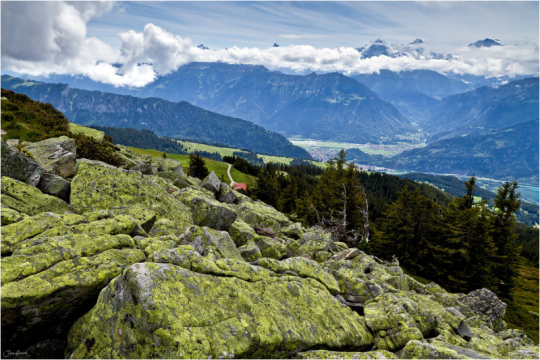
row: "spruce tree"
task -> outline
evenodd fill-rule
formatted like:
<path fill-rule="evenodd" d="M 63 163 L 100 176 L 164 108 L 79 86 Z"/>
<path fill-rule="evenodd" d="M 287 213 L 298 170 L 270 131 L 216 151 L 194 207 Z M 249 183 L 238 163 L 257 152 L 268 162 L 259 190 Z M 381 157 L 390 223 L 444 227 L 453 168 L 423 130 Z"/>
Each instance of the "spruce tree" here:
<path fill-rule="evenodd" d="M 204 157 L 200 156 L 198 151 L 196 151 L 195 154 L 190 154 L 189 159 L 189 164 L 188 175 L 196 178 L 203 179 L 210 174 L 205 164 Z"/>
<path fill-rule="evenodd" d="M 518 184 L 516 180 L 511 182 L 507 181 L 498 189 L 497 195 L 494 201 L 495 213 L 492 218 L 492 228 L 491 235 L 494 241 L 496 247 L 495 268 L 495 274 L 498 279 L 498 283 L 499 295 L 507 299 L 511 298 L 510 291 L 514 284 L 514 279 L 517 273 L 517 268 L 519 256 L 521 248 L 516 244 L 517 236 L 514 232 L 514 227 L 516 223 L 515 214 L 518 210 L 521 204 L 519 199 L 521 194 L 517 192 Z"/>

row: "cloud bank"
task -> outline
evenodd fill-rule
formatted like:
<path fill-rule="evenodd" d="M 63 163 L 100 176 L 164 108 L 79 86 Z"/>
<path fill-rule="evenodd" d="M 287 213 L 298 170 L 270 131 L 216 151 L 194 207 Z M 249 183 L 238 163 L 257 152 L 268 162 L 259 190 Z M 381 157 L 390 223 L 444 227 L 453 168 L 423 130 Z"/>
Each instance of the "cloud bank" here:
<path fill-rule="evenodd" d="M 87 76 L 93 80 L 117 86 L 141 87 L 155 80 L 157 76 L 166 75 L 191 62 L 223 62 L 233 64 L 262 65 L 270 69 L 287 68 L 300 72 L 311 71 L 323 72 L 366 73 L 379 72 L 382 68 L 394 71 L 424 69 L 442 72 L 452 72 L 488 76 L 508 76 L 538 74 L 538 43 L 528 47 L 506 46 L 502 47 L 445 49 L 447 53 L 451 53 L 456 57 L 451 60 L 429 60 L 406 57 L 391 58 L 384 56 L 361 59 L 357 50 L 351 47 L 317 48 L 307 45 L 262 48 L 232 47 L 226 49 L 206 50 L 197 48 L 189 38 L 173 34 L 151 23 L 146 24 L 141 32 L 130 30 L 119 33 L 120 46 L 118 52 L 96 37 L 87 37 L 87 22 L 114 7 L 112 2 L 2 2 L 2 69 L 37 76 L 44 76 L 55 73 Z M 293 35 L 308 38 L 309 34 Z"/>

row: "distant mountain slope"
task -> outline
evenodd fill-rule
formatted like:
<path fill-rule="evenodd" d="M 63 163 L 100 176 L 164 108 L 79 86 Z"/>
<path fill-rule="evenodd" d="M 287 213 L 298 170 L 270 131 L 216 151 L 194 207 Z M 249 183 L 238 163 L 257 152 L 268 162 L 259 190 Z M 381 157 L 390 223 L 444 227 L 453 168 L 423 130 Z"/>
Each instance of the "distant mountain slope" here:
<path fill-rule="evenodd" d="M 430 139 L 434 141 L 440 139 L 482 132 L 488 130 L 497 129 L 537 118 L 539 113 L 539 79 L 535 77 L 510 82 L 507 84 L 491 88 L 483 87 L 470 92 L 450 96 L 444 99 L 442 105 L 433 111 L 430 119 L 423 124 L 423 129 L 431 134 Z"/>
<path fill-rule="evenodd" d="M 384 158 L 380 156 L 370 156 L 358 149 L 348 149 L 347 160 L 354 160 L 360 164 L 373 165 L 396 169 L 404 169 L 412 171 L 467 175 L 471 175 L 475 171 L 477 176 L 499 179 L 512 178 L 516 177 L 520 180 L 530 184 L 538 184 L 539 168 L 539 121 L 536 119 L 511 126 L 500 130 L 437 141 L 423 148 L 415 149 L 404 152 L 391 158 Z"/>
<path fill-rule="evenodd" d="M 236 65 L 221 63 L 190 63 L 140 89 L 124 89 L 95 85 L 84 79 L 72 79 L 72 83 L 81 84 L 86 88 L 125 94 L 146 98 L 152 96 L 171 101 L 186 101 L 192 104 L 214 112 L 247 120 L 268 126 L 274 131 L 284 131 L 285 135 L 302 134 L 324 135 L 323 139 L 345 140 L 356 134 L 359 141 L 367 139 L 374 141 L 383 133 L 388 137 L 414 130 L 408 121 L 390 104 L 384 101 L 367 87 L 348 77 L 337 73 L 318 75 L 314 73 L 306 76 L 284 74 L 280 72 L 270 71 L 263 66 L 243 65 Z M 294 116 L 305 111 L 319 115 L 313 122 L 300 120 Z M 330 136 L 327 132 L 329 125 L 336 128 Z M 282 124 L 288 125 L 283 129 Z"/>
<path fill-rule="evenodd" d="M 155 98 L 149 98 L 143 99 L 134 97 L 101 92 L 73 89 L 64 84 L 54 84 L 31 82 L 8 76 L 2 76 L 2 87 L 22 93 L 38 101 L 50 103 L 60 111 L 72 122 L 84 125 L 90 125 L 120 127 L 129 127 L 137 129 L 149 129 L 160 135 L 220 143 L 237 147 L 241 147 L 268 154 L 305 158 L 311 158 L 308 152 L 301 148 L 293 145 L 282 135 L 268 131 L 261 127 L 250 122 L 214 113 L 184 102 L 175 103 Z"/>
<path fill-rule="evenodd" d="M 378 94 L 382 99 L 391 103 L 404 115 L 411 121 L 420 122 L 427 120 L 430 116 L 430 111 L 441 105 L 441 99 L 451 95 L 475 89 L 470 84 L 460 80 L 450 78 L 437 72 L 429 70 L 424 70 L 404 71 L 396 72 L 388 70 L 382 70 L 378 73 L 362 74 L 351 77 L 366 85 L 372 90 Z"/>
<path fill-rule="evenodd" d="M 464 184 L 464 181 L 454 176 L 439 176 L 421 173 L 407 173 L 409 174 L 399 175 L 399 177 L 413 180 L 421 183 L 426 182 L 434 185 L 445 192 L 458 197 L 461 197 L 467 193 L 467 190 Z M 520 210 L 517 212 L 516 216 L 517 220 L 527 225 L 534 225 L 539 222 L 539 210 L 538 206 L 528 202 L 522 201 Z M 489 206 L 493 206 L 493 200 L 496 196 L 496 193 L 479 187 L 476 188 L 475 195 L 480 197 L 484 200 L 490 200 Z"/>

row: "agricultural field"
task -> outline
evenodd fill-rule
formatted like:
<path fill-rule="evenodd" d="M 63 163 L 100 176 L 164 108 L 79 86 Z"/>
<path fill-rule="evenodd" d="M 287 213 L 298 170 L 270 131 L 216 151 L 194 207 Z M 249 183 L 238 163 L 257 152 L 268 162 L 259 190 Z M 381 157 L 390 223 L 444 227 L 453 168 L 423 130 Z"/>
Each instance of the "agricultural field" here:
<path fill-rule="evenodd" d="M 196 151 L 204 151 L 213 153 L 216 152 L 222 156 L 232 156 L 234 152 L 238 152 L 243 150 L 235 148 L 221 147 L 185 141 L 178 141 L 186 147 L 188 152 L 193 153 Z M 258 157 L 262 159 L 265 163 L 270 162 L 277 163 L 281 163 L 289 165 L 293 158 L 265 155 L 258 154 Z M 314 165 L 321 167 L 324 167 L 326 164 L 322 162 L 314 161 L 309 161 Z"/>
<path fill-rule="evenodd" d="M 388 157 L 390 157 L 408 150 L 427 146 L 425 142 L 415 139 L 404 139 L 396 144 L 374 144 L 370 143 L 362 144 L 325 141 L 297 138 L 288 138 L 292 143 L 305 149 L 314 157 L 325 161 L 334 156 L 342 149 L 346 150 L 352 148 L 360 149 L 367 154 L 372 155 L 382 155 Z"/>
<path fill-rule="evenodd" d="M 214 171 L 216 175 L 226 183 L 230 182 L 228 178 L 227 171 L 229 164 L 205 158 L 205 163 L 209 171 Z M 242 173 L 233 167 L 231 170 L 231 175 L 234 181 L 240 183 L 244 183 L 250 186 L 254 185 L 256 181 L 256 177 Z M 167 154 L 167 157 L 182 162 L 183 170 L 187 173 L 189 165 L 189 155 Z M 163 152 L 150 149 L 141 149 L 130 147 L 130 149 L 139 154 L 148 154 L 154 157 L 162 156 Z"/>

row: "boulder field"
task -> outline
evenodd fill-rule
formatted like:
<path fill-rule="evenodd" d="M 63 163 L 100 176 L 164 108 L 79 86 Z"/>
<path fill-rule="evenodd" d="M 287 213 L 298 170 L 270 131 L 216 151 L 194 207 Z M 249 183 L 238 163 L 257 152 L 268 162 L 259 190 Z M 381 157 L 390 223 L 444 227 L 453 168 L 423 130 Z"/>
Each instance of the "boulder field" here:
<path fill-rule="evenodd" d="M 305 228 L 262 202 L 255 201 L 221 183 L 213 172 L 203 181 L 185 175 L 180 162 L 138 155 L 125 147 L 116 148 L 125 161 L 123 168 L 85 159 L 75 159 L 76 150 L 60 138 L 28 146 L 33 158 L 2 141 L 1 225 L 1 301 L 2 349 L 16 355 L 17 349 L 30 358 L 244 358 L 356 359 L 441 358 L 539 358 L 538 347 L 520 330 L 507 329 L 503 318 L 507 307 L 490 290 L 480 289 L 467 294 L 449 293 L 434 283 L 424 285 L 405 274 L 398 264 L 385 262 L 334 240 L 331 235 L 319 227 Z M 50 191 L 48 174 L 61 178 L 62 191 Z"/>

